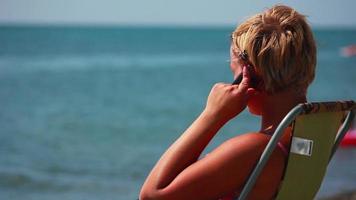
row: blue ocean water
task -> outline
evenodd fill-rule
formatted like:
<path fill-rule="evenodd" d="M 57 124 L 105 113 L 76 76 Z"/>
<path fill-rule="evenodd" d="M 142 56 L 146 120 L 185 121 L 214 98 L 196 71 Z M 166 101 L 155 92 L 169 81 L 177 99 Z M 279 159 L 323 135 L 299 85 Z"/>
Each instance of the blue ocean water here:
<path fill-rule="evenodd" d="M 0 32 L 0 199 L 94 199 L 135 199 L 145 178 L 154 164 L 167 147 L 180 135 L 204 107 L 206 98 L 214 82 L 229 82 L 233 79 L 228 66 L 230 33 L 234 27 L 219 28 L 129 27 L 8 27 L 2 26 Z M 356 57 L 348 58 L 340 56 L 340 47 L 356 43 L 356 29 L 316 29 L 315 34 L 318 45 L 318 55 L 317 76 L 309 91 L 309 101 L 322 101 L 342 99 L 356 99 Z M 330 166 L 319 196 L 324 196 L 346 190 L 356 189 L 356 148 L 338 150 Z M 208 147 L 207 152 L 226 139 L 240 133 L 257 130 L 259 119 L 244 112 L 225 127 L 220 132 Z"/>

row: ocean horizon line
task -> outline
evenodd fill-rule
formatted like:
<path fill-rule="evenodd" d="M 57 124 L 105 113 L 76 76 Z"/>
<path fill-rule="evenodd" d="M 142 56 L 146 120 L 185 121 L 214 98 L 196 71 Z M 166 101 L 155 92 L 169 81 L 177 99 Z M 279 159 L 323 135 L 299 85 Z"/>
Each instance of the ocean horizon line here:
<path fill-rule="evenodd" d="M 124 23 L 120 24 L 110 23 L 24 23 L 14 22 L 16 23 L 10 22 L 0 22 L 0 28 L 72 28 L 95 29 L 114 29 L 118 28 L 147 29 L 207 29 L 216 29 L 220 30 L 233 29 L 235 28 L 237 24 L 182 24 L 176 23 L 168 24 L 164 23 L 160 24 L 146 23 L 140 24 L 132 23 L 134 24 Z M 316 24 L 311 26 L 315 30 L 356 30 L 356 26 L 342 25 L 320 25 Z"/>

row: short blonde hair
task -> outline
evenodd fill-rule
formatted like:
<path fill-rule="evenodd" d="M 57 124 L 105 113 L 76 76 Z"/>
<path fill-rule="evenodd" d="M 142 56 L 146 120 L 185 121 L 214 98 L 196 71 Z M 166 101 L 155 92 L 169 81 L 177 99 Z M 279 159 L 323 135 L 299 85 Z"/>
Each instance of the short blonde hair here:
<path fill-rule="evenodd" d="M 269 93 L 276 93 L 288 89 L 301 89 L 305 91 L 314 78 L 315 74 L 316 58 L 316 46 L 312 32 L 306 21 L 305 16 L 300 14 L 290 7 L 282 5 L 277 5 L 269 9 L 248 19 L 236 28 L 232 35 L 233 40 L 231 44 L 242 51 L 246 51 L 249 60 L 255 68 L 257 74 L 262 77 L 264 84 L 264 90 Z"/>

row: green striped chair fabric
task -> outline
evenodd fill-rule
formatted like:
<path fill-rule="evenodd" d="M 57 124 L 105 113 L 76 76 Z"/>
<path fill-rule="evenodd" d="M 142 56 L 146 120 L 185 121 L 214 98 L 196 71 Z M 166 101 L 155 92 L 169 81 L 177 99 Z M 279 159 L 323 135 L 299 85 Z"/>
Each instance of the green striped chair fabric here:
<path fill-rule="evenodd" d="M 279 139 L 283 134 L 284 129 L 292 124 L 293 132 L 287 164 L 282 182 L 275 199 L 280 200 L 313 200 L 318 191 L 326 172 L 327 166 L 329 162 L 350 125 L 354 116 L 356 105 L 354 101 L 339 101 L 337 102 L 326 102 L 308 103 L 300 104 L 290 111 L 277 128 L 256 166 L 246 183 L 238 199 L 241 200 L 247 199 L 249 193 L 252 189 L 259 175 L 277 144 Z"/>

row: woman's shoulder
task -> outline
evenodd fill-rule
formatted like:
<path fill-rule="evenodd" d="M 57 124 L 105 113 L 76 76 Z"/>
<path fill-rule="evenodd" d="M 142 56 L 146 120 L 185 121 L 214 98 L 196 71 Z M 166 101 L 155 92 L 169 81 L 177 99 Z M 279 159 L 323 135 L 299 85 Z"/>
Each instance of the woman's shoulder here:
<path fill-rule="evenodd" d="M 238 147 L 245 147 L 249 149 L 253 149 L 255 152 L 257 147 L 257 149 L 264 149 L 270 139 L 270 136 L 259 132 L 248 132 L 234 137 L 230 139 L 225 142 L 226 144 Z"/>
<path fill-rule="evenodd" d="M 260 132 L 247 132 L 249 133 L 242 134 L 234 137 L 226 141 L 222 144 L 222 148 L 229 149 L 233 152 L 240 154 L 242 153 L 256 156 L 259 158 L 262 153 L 265 149 L 267 145 L 271 138 L 271 136 Z M 283 150 L 283 149 L 276 147 L 273 153 L 272 152 L 272 157 L 281 157 L 279 158 L 284 159 L 286 158 L 286 154 Z M 283 147 L 289 147 L 289 142 L 287 141 L 290 136 L 288 135 L 284 135 L 286 136 L 282 138 L 279 143 L 281 143 Z"/>
<path fill-rule="evenodd" d="M 254 132 L 250 132 L 248 133 L 242 134 L 229 139 L 224 142 L 220 145 L 211 153 L 216 152 L 225 152 L 218 156 L 222 160 L 226 159 L 233 163 L 236 161 L 236 163 L 245 163 L 245 165 L 251 164 L 251 167 L 259 157 L 263 151 L 267 144 L 269 140 L 268 136 L 262 133 Z"/>

